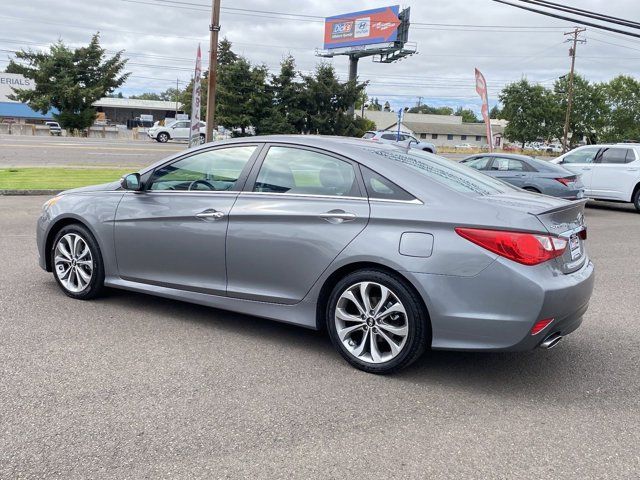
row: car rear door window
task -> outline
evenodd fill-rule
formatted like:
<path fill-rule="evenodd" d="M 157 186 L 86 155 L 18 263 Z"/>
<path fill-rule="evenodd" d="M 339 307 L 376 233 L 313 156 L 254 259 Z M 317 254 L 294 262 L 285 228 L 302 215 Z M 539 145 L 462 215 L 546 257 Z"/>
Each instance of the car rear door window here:
<path fill-rule="evenodd" d="M 381 138 L 387 140 L 393 140 L 393 141 L 397 140 L 397 134 L 393 134 L 387 133 L 381 135 Z"/>
<path fill-rule="evenodd" d="M 354 168 L 352 164 L 334 157 L 309 150 L 292 147 L 273 146 L 269 148 L 258 174 L 253 191 L 267 193 L 282 193 L 304 195 L 342 196 L 362 196 L 356 178 Z"/>
<path fill-rule="evenodd" d="M 368 196 L 372 199 L 402 201 L 411 201 L 416 200 L 414 196 L 410 194 L 400 187 L 376 172 L 366 167 L 361 166 L 364 181 Z"/>
<path fill-rule="evenodd" d="M 479 157 L 466 162 L 464 162 L 464 165 L 468 166 L 477 170 L 487 170 L 490 162 L 491 161 L 491 157 Z"/>
<path fill-rule="evenodd" d="M 593 147 L 589 148 L 585 148 L 579 149 L 569 153 L 563 158 L 561 163 L 566 164 L 577 164 L 594 163 L 595 158 L 599 151 L 599 147 Z"/>
<path fill-rule="evenodd" d="M 610 148 L 603 150 L 599 158 L 599 162 L 605 164 L 622 164 L 627 163 L 627 157 L 630 149 L 622 148 Z M 631 152 L 632 156 L 633 154 L 632 150 Z"/>
<path fill-rule="evenodd" d="M 240 146 L 236 147 L 222 148 L 197 153 L 157 169 L 153 174 L 149 190 L 206 191 L 226 191 L 235 189 L 239 178 L 256 149 L 256 146 Z"/>

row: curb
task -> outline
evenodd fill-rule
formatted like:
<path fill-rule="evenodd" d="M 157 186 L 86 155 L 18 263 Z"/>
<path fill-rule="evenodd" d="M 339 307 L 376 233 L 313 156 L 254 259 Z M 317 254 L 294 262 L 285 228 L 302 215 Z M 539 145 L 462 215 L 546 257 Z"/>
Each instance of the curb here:
<path fill-rule="evenodd" d="M 0 196 L 24 196 L 41 195 L 46 196 L 44 195 L 51 196 L 56 195 L 64 190 L 0 190 Z"/>

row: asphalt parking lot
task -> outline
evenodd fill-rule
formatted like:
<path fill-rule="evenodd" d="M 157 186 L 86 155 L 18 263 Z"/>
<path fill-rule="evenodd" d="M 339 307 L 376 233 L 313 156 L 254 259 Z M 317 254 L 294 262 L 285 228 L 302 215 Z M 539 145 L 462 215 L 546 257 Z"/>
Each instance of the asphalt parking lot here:
<path fill-rule="evenodd" d="M 638 254 L 640 217 L 632 207 L 600 204 L 587 209 L 589 231 L 588 250 L 597 267 L 597 286 L 583 326 L 552 350 L 513 354 L 431 352 L 397 376 L 379 377 L 354 370 L 341 359 L 323 334 L 259 319 L 123 291 L 110 291 L 102 300 L 79 302 L 62 295 L 52 277 L 38 268 L 33 226 L 44 197 L 0 197 L 0 478 L 485 478 L 547 478 L 606 479 L 638 478 L 640 467 L 640 262 Z"/>

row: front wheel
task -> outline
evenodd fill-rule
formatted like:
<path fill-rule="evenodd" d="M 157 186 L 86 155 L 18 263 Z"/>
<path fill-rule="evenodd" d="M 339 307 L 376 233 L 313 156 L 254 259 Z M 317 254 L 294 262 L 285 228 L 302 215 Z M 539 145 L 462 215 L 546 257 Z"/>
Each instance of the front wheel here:
<path fill-rule="evenodd" d="M 200 134 L 200 143 L 201 145 L 206 143 L 206 138 L 205 134 Z"/>
<path fill-rule="evenodd" d="M 430 334 L 429 321 L 421 301 L 413 290 L 397 277 L 379 270 L 361 270 L 348 275 L 336 285 L 329 299 L 327 310 L 327 325 L 332 342 L 341 355 L 353 366 L 368 373 L 386 374 L 395 372 L 407 366 L 418 358 L 427 348 Z"/>
<path fill-rule="evenodd" d="M 84 227 L 80 225 L 70 225 L 61 229 L 56 235 L 51 252 L 51 262 L 56 281 L 65 294 L 71 298 L 85 300 L 94 298 L 101 293 L 104 283 L 104 268 L 100 250 L 98 245 L 92 234 Z"/>
<path fill-rule="evenodd" d="M 165 132 L 160 132 L 157 136 L 157 141 L 161 143 L 166 143 L 170 139 L 169 135 Z"/>

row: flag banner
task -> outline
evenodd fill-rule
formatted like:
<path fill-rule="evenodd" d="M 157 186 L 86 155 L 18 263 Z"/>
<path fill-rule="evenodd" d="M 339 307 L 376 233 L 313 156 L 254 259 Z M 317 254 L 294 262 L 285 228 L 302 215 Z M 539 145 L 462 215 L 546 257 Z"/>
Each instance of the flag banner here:
<path fill-rule="evenodd" d="M 488 94 L 486 80 L 482 73 L 476 68 L 475 71 L 476 91 L 482 100 L 482 107 L 481 109 L 482 117 L 485 123 L 487 139 L 490 153 L 493 149 L 493 142 L 490 118 L 489 117 Z"/>
<path fill-rule="evenodd" d="M 192 96 L 191 123 L 190 127 L 189 148 L 200 145 L 201 96 L 201 82 L 202 70 L 201 63 L 202 61 L 200 45 L 198 45 L 194 78 Z"/>

